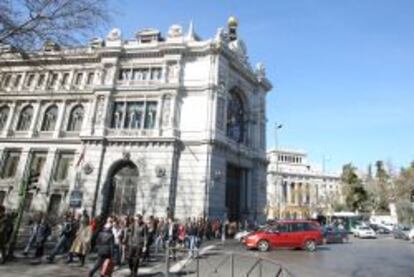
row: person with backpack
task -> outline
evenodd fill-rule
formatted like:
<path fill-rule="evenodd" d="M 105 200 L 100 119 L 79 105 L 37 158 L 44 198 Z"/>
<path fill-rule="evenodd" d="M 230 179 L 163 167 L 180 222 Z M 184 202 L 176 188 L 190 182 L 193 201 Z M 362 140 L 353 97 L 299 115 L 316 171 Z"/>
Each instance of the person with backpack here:
<path fill-rule="evenodd" d="M 93 267 L 89 272 L 89 277 L 92 277 L 101 268 L 100 276 L 111 276 L 113 269 L 113 260 L 114 248 L 115 240 L 112 228 L 113 228 L 112 223 L 112 219 L 108 219 L 102 230 L 98 232 L 96 239 L 95 246 L 96 251 L 98 255 L 98 258 Z"/>
<path fill-rule="evenodd" d="M 44 246 L 46 241 L 51 234 L 51 228 L 45 217 L 43 217 L 40 223 L 35 237 L 35 242 L 36 248 L 35 257 L 40 259 L 43 255 L 44 251 Z"/>

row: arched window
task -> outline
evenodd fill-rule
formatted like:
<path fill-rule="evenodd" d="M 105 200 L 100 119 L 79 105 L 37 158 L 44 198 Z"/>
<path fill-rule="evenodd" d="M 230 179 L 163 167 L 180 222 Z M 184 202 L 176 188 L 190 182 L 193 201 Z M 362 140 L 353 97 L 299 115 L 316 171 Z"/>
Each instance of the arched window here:
<path fill-rule="evenodd" d="M 25 131 L 29 130 L 33 116 L 33 107 L 30 105 L 28 105 L 22 110 L 18 121 L 17 128 L 18 131 Z"/>
<path fill-rule="evenodd" d="M 9 113 L 9 107 L 5 106 L 4 106 L 0 108 L 0 130 L 3 130 L 5 128 Z"/>
<path fill-rule="evenodd" d="M 244 122 L 244 109 L 242 101 L 239 95 L 233 91 L 229 95 L 227 106 L 227 137 L 228 137 L 237 142 L 240 143 L 244 142 L 244 133 L 245 129 Z"/>
<path fill-rule="evenodd" d="M 70 114 L 67 130 L 68 131 L 80 131 L 81 129 L 82 124 L 84 116 L 84 110 L 83 106 L 79 105 L 77 105 L 77 106 L 73 108 Z"/>
<path fill-rule="evenodd" d="M 53 105 L 48 108 L 47 109 L 44 115 L 41 130 L 44 131 L 52 131 L 55 129 L 58 113 L 58 109 L 56 105 Z"/>

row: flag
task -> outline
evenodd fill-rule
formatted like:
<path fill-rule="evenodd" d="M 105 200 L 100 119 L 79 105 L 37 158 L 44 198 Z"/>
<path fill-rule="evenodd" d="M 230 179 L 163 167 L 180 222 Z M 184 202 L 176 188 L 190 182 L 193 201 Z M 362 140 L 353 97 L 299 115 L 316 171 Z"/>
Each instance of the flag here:
<path fill-rule="evenodd" d="M 79 167 L 83 161 L 85 157 L 85 153 L 86 147 L 83 147 L 82 153 L 81 153 L 77 162 L 76 167 Z"/>

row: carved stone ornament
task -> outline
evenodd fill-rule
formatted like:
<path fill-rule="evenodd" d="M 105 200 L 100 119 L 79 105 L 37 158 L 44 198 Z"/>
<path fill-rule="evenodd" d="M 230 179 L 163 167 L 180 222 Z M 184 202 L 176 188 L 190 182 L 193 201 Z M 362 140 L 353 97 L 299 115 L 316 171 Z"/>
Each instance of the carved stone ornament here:
<path fill-rule="evenodd" d="M 121 38 L 121 33 L 120 29 L 116 28 L 113 29 L 109 32 L 107 36 L 107 40 L 112 41 L 120 40 Z"/>
<path fill-rule="evenodd" d="M 182 27 L 179 25 L 173 25 L 171 26 L 170 27 L 168 32 L 168 36 L 171 38 L 181 37 L 182 35 Z"/>
<path fill-rule="evenodd" d="M 159 166 L 158 165 L 155 169 L 156 176 L 160 178 L 165 176 L 166 174 L 166 169 L 163 167 Z"/>
<path fill-rule="evenodd" d="M 264 78 L 266 74 L 266 71 L 265 67 L 263 63 L 257 63 L 256 68 L 256 73 L 259 78 Z"/>
<path fill-rule="evenodd" d="M 83 167 L 83 169 L 82 167 L 83 171 L 86 175 L 90 175 L 93 171 L 93 167 L 91 163 L 87 162 Z"/>
<path fill-rule="evenodd" d="M 124 160 L 130 160 L 131 155 L 130 152 L 124 151 L 122 154 Z"/>

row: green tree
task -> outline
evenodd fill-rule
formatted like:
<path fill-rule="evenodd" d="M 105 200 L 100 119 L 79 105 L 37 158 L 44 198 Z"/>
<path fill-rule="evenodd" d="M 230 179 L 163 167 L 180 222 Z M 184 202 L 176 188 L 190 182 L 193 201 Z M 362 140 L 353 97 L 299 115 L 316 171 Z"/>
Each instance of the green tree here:
<path fill-rule="evenodd" d="M 356 168 L 350 163 L 344 165 L 342 169 L 341 179 L 344 186 L 345 203 L 348 208 L 354 211 L 358 210 L 359 211 L 365 211 L 366 209 L 368 198 L 368 194 L 363 185 L 361 180 L 358 176 L 356 172 Z"/>
<path fill-rule="evenodd" d="M 389 212 L 389 203 L 391 188 L 391 180 L 390 176 L 385 169 L 383 161 L 376 161 L 376 169 L 375 184 L 374 182 L 375 187 L 374 194 L 372 197 L 374 197 L 374 205 L 373 209 L 376 211 L 385 212 Z"/>

